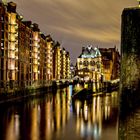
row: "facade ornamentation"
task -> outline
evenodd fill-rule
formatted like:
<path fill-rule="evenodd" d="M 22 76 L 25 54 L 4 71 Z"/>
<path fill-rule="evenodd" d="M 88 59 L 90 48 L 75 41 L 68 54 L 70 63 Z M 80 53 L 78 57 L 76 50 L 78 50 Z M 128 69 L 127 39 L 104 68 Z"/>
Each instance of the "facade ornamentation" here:
<path fill-rule="evenodd" d="M 103 75 L 102 64 L 101 54 L 98 48 L 97 47 L 93 47 L 90 45 L 86 47 L 84 47 L 82 48 L 82 52 L 78 58 L 77 59 L 77 72 L 76 72 L 79 77 L 83 78 L 83 80 L 89 80 L 96 81 L 100 81 Z"/>

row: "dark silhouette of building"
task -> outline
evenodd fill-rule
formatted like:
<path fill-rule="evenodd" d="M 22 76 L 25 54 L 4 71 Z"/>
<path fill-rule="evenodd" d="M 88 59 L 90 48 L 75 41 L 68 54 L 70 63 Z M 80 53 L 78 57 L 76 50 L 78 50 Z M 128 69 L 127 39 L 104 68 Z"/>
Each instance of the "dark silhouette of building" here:
<path fill-rule="evenodd" d="M 99 48 L 99 49 L 101 53 L 103 66 L 104 80 L 106 80 L 106 81 L 118 79 L 120 76 L 120 56 L 119 52 L 116 48 L 116 47 L 112 48 Z"/>
<path fill-rule="evenodd" d="M 128 105 L 130 105 L 131 104 L 131 107 L 135 104 L 138 102 L 136 101 L 140 99 L 140 8 L 138 7 L 136 8 L 126 8 L 123 10 L 122 17 L 121 39 L 121 79 L 121 90 L 122 94 L 127 94 L 128 97 L 132 99 L 132 98 L 135 99 L 133 102 L 132 104 L 130 103 L 128 101 Z"/>

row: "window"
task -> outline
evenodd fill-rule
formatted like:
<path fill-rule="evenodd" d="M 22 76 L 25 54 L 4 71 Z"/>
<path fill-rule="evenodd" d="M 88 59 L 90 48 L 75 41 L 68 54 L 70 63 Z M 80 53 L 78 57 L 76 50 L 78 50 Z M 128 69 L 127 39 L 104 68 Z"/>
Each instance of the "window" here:
<path fill-rule="evenodd" d="M 80 61 L 79 65 L 82 65 L 82 61 Z"/>
<path fill-rule="evenodd" d="M 99 61 L 98 60 L 96 63 L 98 70 L 101 66 Z"/>
<path fill-rule="evenodd" d="M 4 30 L 4 23 L 2 23 L 2 30 Z"/>
<path fill-rule="evenodd" d="M 8 33 L 6 32 L 5 36 L 6 34 L 6 38 L 8 38 Z"/>
<path fill-rule="evenodd" d="M 4 49 L 2 49 L 1 52 L 1 56 L 4 56 Z"/>
<path fill-rule="evenodd" d="M 4 19 L 3 15 L 2 17 L 1 15 L 1 21 L 5 20 Z"/>
<path fill-rule="evenodd" d="M 2 38 L 4 38 L 4 32 L 2 32 Z"/>
<path fill-rule="evenodd" d="M 6 23 L 6 30 L 8 30 L 8 25 Z"/>
<path fill-rule="evenodd" d="M 95 61 L 90 61 L 90 65 L 93 66 L 95 65 Z"/>
<path fill-rule="evenodd" d="M 4 69 L 4 59 L 2 57 L 1 62 L 1 69 Z"/>
<path fill-rule="evenodd" d="M 8 21 L 8 17 L 6 15 L 5 20 Z"/>
<path fill-rule="evenodd" d="M 88 66 L 89 62 L 88 64 L 88 61 L 84 61 L 84 66 Z"/>

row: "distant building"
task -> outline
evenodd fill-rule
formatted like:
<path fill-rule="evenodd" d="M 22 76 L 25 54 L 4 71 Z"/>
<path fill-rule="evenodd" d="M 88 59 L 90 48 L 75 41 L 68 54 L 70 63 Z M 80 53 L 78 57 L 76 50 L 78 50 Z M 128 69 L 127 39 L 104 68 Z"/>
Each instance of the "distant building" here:
<path fill-rule="evenodd" d="M 47 68 L 47 72 L 46 76 L 47 74 L 47 79 L 50 80 L 54 79 L 53 78 L 53 44 L 54 46 L 53 42 L 54 44 L 53 40 L 49 34 L 48 36 L 46 36 L 47 49 L 46 58 Z"/>
<path fill-rule="evenodd" d="M 60 44 L 61 43 L 57 42 L 56 43 L 54 46 L 53 51 L 54 49 L 53 56 L 53 64 L 54 62 L 53 69 L 53 79 L 58 80 L 60 80 L 61 72 L 61 51 Z"/>
<path fill-rule="evenodd" d="M 64 48 L 60 48 L 60 43 L 58 42 L 56 42 L 53 49 L 53 64 L 54 62 L 53 69 L 53 78 L 54 80 L 69 79 L 70 77 L 70 57 L 69 52 L 67 52 Z"/>
<path fill-rule="evenodd" d="M 103 75 L 102 70 L 102 63 L 101 54 L 98 48 L 97 47 L 93 47 L 90 45 L 86 47 L 84 47 L 82 48 L 82 52 L 78 58 L 77 59 L 77 64 L 76 62 L 77 67 L 76 74 L 77 75 L 82 78 L 86 80 L 100 81 Z"/>
<path fill-rule="evenodd" d="M 68 51 L 66 53 L 66 79 L 70 79 L 71 78 L 70 75 L 70 55 Z"/>
<path fill-rule="evenodd" d="M 70 58 L 69 53 L 64 49 L 66 48 L 62 48 L 61 51 L 61 77 L 60 75 L 61 79 L 69 79 L 70 77 Z"/>
<path fill-rule="evenodd" d="M 99 48 L 100 52 L 102 56 L 103 72 L 104 76 L 104 80 L 107 81 L 111 80 L 118 79 L 120 75 L 120 55 L 118 51 L 117 49 L 116 51 L 116 47 L 112 48 Z"/>
<path fill-rule="evenodd" d="M 70 77 L 73 78 L 75 76 L 76 68 L 71 62 L 70 67 Z"/>
<path fill-rule="evenodd" d="M 66 52 L 65 48 L 62 48 L 61 51 L 61 79 L 65 79 L 66 77 Z"/>

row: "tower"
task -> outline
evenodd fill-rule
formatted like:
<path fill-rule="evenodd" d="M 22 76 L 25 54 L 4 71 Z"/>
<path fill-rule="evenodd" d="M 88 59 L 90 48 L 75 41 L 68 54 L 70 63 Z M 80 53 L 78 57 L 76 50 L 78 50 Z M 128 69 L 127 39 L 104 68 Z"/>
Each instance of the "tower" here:
<path fill-rule="evenodd" d="M 126 107 L 123 109 L 133 109 L 139 103 L 140 99 L 140 10 L 139 5 L 138 7 L 130 8 L 126 8 L 123 10 L 122 17 L 121 36 L 121 81 L 120 85 L 121 99 L 121 104 L 122 104 Z"/>

